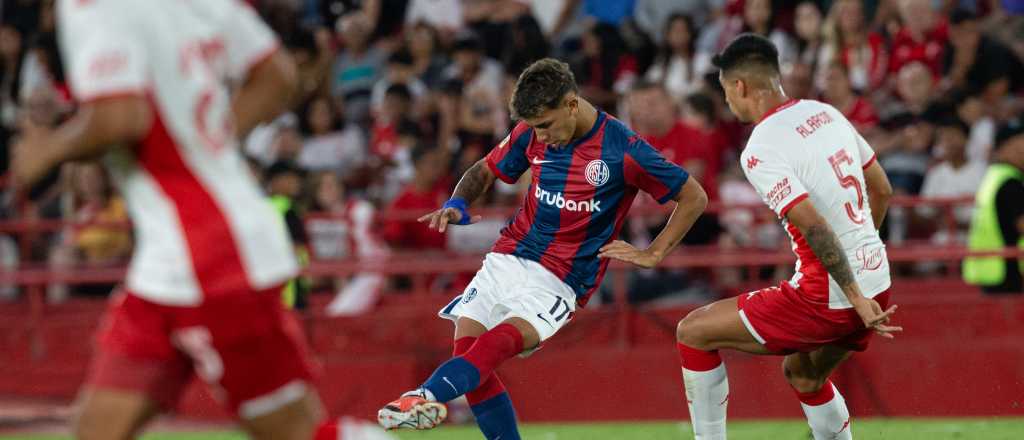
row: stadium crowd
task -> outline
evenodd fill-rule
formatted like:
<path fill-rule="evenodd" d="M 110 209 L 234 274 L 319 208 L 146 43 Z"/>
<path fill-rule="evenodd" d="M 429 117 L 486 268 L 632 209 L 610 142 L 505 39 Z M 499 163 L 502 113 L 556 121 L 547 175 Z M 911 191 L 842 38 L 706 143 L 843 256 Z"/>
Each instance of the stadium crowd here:
<path fill-rule="evenodd" d="M 1008 0 L 258 0 L 253 2 L 299 64 L 302 95 L 291 112 L 249 134 L 242 147 L 253 171 L 284 216 L 300 253 L 313 260 L 369 259 L 393 253 L 416 252 L 422 255 L 479 254 L 490 246 L 505 220 L 489 216 L 475 228 L 454 228 L 445 236 L 415 222 L 415 214 L 437 209 L 448 197 L 459 175 L 505 137 L 511 127 L 507 104 L 516 75 L 531 61 L 549 55 L 571 64 L 584 97 L 628 123 L 668 158 L 686 168 L 725 209 L 702 218 L 684 243 L 774 249 L 788 245 L 784 233 L 768 211 L 727 208 L 734 204 L 759 204 L 758 196 L 744 178 L 738 158 L 751 127 L 737 123 L 729 112 L 709 58 L 740 32 L 754 32 L 768 37 L 779 47 L 786 93 L 791 97 L 819 99 L 840 109 L 871 143 L 898 194 L 942 197 L 973 196 L 986 169 L 998 124 L 1023 113 L 1024 99 L 1024 3 Z M 67 166 L 33 191 L 30 202 L 4 198 L 5 218 L 63 219 L 69 225 L 56 233 L 37 235 L 27 249 L 19 249 L 10 235 L 0 242 L 0 264 L 37 261 L 53 267 L 123 265 L 130 256 L 131 231 L 116 223 L 128 220 L 124 206 L 98 163 Z M 62 73 L 52 0 L 6 0 L 0 7 L 0 168 L 7 170 L 7 148 L 22 122 L 52 125 L 74 110 Z M 420 288 L 448 294 L 468 282 L 468 276 L 436 276 L 420 281 L 362 272 L 346 279 L 300 279 L 303 290 L 339 292 L 328 307 L 331 314 L 360 313 L 372 306 L 380 293 Z M 699 301 L 725 293 L 747 275 L 737 270 L 699 271 L 657 270 L 632 273 L 629 292 L 632 300 L 695 298 Z M 962 244 L 970 217 L 970 205 L 955 210 L 956 232 L 940 231 L 942 211 L 924 206 L 913 209 L 892 209 L 884 236 L 891 244 L 911 240 Z M 626 238 L 641 246 L 666 222 L 662 214 L 631 216 Z M 528 179 L 515 186 L 499 182 L 482 206 L 513 208 L 523 195 Z M 107 294 L 112 285 L 53 285 L 46 292 L 53 302 L 74 294 Z M 943 270 L 939 265 L 920 264 L 903 271 L 928 274 Z"/>

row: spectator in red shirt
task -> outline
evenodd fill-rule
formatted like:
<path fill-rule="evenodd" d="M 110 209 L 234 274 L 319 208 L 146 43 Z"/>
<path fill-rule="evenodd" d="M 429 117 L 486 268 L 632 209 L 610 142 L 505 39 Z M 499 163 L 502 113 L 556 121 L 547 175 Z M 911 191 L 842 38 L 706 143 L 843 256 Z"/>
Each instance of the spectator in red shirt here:
<path fill-rule="evenodd" d="M 940 78 L 942 74 L 948 35 L 948 24 L 945 19 L 937 14 L 930 0 L 900 0 L 899 10 L 903 25 L 893 38 L 889 68 L 889 72 L 897 72 L 906 64 L 913 61 L 919 61 L 924 63 L 935 78 Z"/>
<path fill-rule="evenodd" d="M 846 67 L 838 62 L 834 62 L 829 67 L 826 73 L 823 101 L 832 105 L 842 112 L 845 117 L 852 122 L 857 130 L 866 136 L 876 129 L 879 120 L 876 110 L 870 101 L 859 95 L 852 89 Z"/>
<path fill-rule="evenodd" d="M 720 155 L 726 143 L 714 124 L 714 104 L 710 98 L 702 94 L 697 94 L 687 97 L 684 107 L 684 116 L 680 118 L 667 91 L 662 84 L 643 81 L 636 84 L 628 97 L 631 126 L 647 141 L 661 152 L 666 159 L 683 167 L 707 189 L 709 199 L 714 200 L 717 186 L 715 178 L 720 166 Z"/>
<path fill-rule="evenodd" d="M 435 230 L 431 230 L 427 224 L 417 222 L 415 216 L 410 217 L 405 214 L 420 212 L 428 212 L 443 204 L 448 196 L 448 188 L 439 184 L 448 170 L 448 156 L 446 150 L 434 146 L 418 145 L 410 152 L 415 171 L 414 178 L 392 202 L 388 209 L 389 215 L 384 227 L 383 237 L 393 248 L 403 250 L 446 250 L 446 237 Z M 402 218 L 394 218 L 398 214 Z"/>

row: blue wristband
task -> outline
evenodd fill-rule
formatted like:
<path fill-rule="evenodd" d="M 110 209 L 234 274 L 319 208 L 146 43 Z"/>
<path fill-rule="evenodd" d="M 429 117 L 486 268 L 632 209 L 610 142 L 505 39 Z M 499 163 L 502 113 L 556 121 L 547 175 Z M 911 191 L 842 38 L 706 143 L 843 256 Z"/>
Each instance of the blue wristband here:
<path fill-rule="evenodd" d="M 461 215 L 460 221 L 454 224 L 462 225 L 466 225 L 470 223 L 470 215 L 467 210 L 467 202 L 462 198 L 458 197 L 454 197 L 445 202 L 442 209 L 453 208 L 459 211 Z"/>

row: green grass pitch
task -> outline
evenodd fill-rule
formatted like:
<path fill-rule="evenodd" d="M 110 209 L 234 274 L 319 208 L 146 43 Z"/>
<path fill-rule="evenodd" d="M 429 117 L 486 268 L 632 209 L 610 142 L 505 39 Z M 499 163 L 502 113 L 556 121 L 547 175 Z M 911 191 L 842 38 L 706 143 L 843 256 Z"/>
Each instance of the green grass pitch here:
<path fill-rule="evenodd" d="M 853 432 L 856 439 L 927 440 L 1015 440 L 1024 439 L 1024 418 L 999 418 L 995 419 L 867 419 L 854 421 Z M 598 440 L 605 439 L 628 440 L 680 440 L 693 438 L 689 425 L 685 423 L 600 423 L 596 424 L 527 424 L 522 429 L 523 438 L 530 440 Z M 728 425 L 731 440 L 810 440 L 809 431 L 802 420 L 732 422 Z M 442 427 L 431 431 L 402 431 L 397 433 L 400 440 L 475 440 L 483 438 L 474 426 Z M 242 440 L 245 436 L 230 432 L 210 433 L 155 433 L 144 436 L 141 440 Z M 67 439 L 67 436 L 41 435 L 0 435 L 2 440 L 48 440 Z"/>

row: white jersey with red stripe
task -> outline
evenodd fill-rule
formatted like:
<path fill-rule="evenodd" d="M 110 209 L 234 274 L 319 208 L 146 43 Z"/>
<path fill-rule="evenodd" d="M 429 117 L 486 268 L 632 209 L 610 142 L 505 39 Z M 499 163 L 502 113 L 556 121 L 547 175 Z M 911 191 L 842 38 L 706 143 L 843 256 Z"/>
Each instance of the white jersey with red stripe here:
<path fill-rule="evenodd" d="M 276 37 L 249 6 L 238 0 L 59 0 L 57 7 L 59 40 L 73 96 L 81 103 L 123 94 L 137 94 L 149 98 L 155 115 L 150 131 L 139 145 L 115 149 L 103 159 L 128 205 L 137 241 L 126 282 L 128 291 L 153 302 L 169 305 L 199 305 L 205 298 L 267 289 L 296 275 L 298 266 L 282 219 L 271 208 L 242 159 L 232 124 L 229 82 L 242 80 L 250 68 L 278 49 Z"/>
<path fill-rule="evenodd" d="M 873 222 L 863 172 L 875 159 L 874 151 L 841 112 L 827 104 L 812 100 L 791 100 L 768 112 L 755 127 L 741 156 L 741 165 L 748 179 L 768 206 L 779 216 L 792 241 L 793 250 L 797 256 L 796 273 L 789 283 L 813 301 L 827 303 L 831 309 L 851 308 L 844 294 L 814 254 L 799 230 L 788 222 L 785 216 L 788 210 L 807 198 L 837 235 L 863 294 L 867 297 L 873 297 L 889 288 L 891 282 L 886 251 Z"/>

